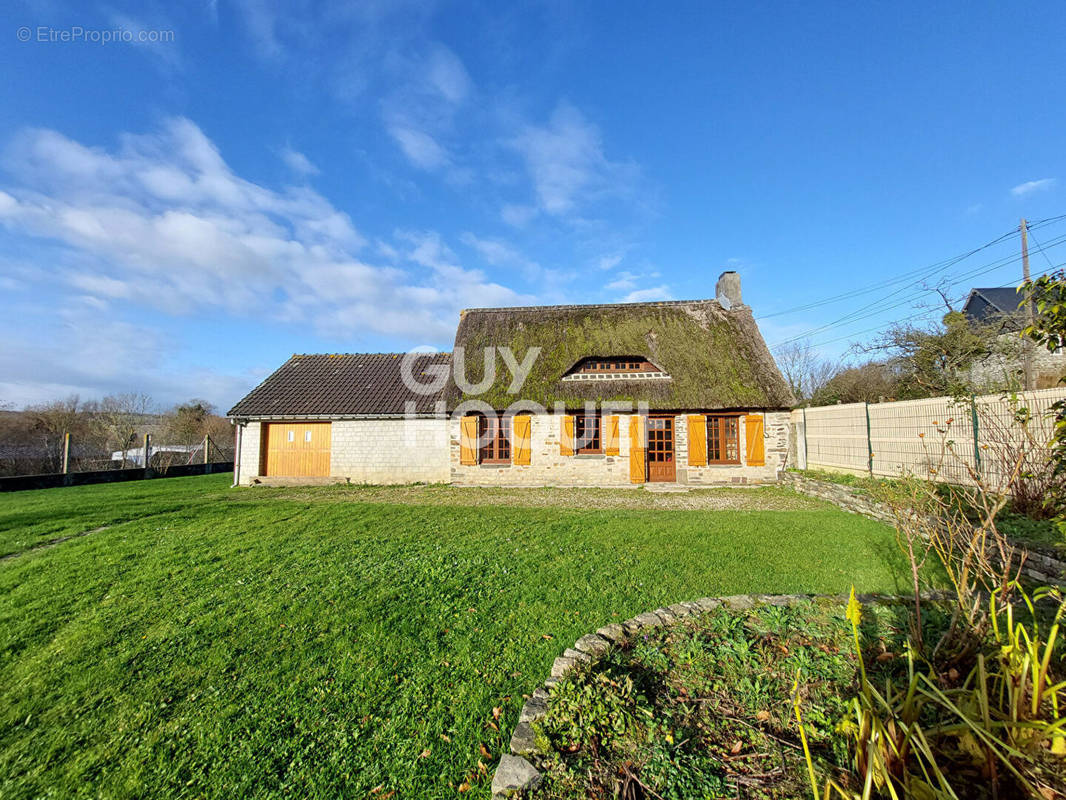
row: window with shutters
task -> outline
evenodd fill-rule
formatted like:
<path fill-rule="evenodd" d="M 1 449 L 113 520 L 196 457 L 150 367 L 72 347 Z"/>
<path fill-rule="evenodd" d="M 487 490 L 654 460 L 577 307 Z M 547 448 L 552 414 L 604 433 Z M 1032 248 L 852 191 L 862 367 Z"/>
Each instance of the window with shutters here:
<path fill-rule="evenodd" d="M 479 420 L 479 437 L 481 444 L 479 451 L 479 462 L 483 464 L 511 464 L 511 417 L 481 416 Z"/>
<path fill-rule="evenodd" d="M 731 415 L 708 415 L 706 419 L 708 464 L 740 464 L 739 425 L 739 417 Z"/>
<path fill-rule="evenodd" d="M 574 424 L 575 452 L 579 454 L 602 454 L 601 425 L 601 417 L 597 414 L 591 415 L 579 415 L 575 417 Z"/>

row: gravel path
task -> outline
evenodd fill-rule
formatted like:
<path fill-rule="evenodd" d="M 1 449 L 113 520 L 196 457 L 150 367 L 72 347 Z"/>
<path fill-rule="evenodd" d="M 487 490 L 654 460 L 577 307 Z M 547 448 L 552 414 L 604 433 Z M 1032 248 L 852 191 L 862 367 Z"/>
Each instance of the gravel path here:
<path fill-rule="evenodd" d="M 373 487 L 362 486 L 333 485 L 317 487 L 260 487 L 249 490 L 241 499 L 253 499 L 268 493 L 279 498 L 309 502 L 353 502 L 425 505 L 540 507 L 588 509 L 728 510 L 777 511 L 823 510 L 830 504 L 797 493 L 790 489 L 776 486 L 703 489 L 661 492 L 641 488 L 625 489 L 539 488 L 492 488 L 427 485 Z"/>

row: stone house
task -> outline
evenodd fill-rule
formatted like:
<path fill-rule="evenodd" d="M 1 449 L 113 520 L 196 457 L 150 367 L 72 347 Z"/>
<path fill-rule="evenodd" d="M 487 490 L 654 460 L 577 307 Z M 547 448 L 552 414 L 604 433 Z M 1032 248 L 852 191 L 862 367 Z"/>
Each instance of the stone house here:
<path fill-rule="evenodd" d="M 701 485 L 775 482 L 786 461 L 791 395 L 747 307 L 741 301 L 739 277 L 729 271 L 720 277 L 715 300 L 475 309 L 462 312 L 452 353 L 295 355 L 228 412 L 237 429 L 236 482 L 244 485 L 262 482 L 451 483 L 461 485 L 532 486 L 618 486 L 653 482 Z"/>
<path fill-rule="evenodd" d="M 1026 372 L 1029 372 L 1029 388 L 1042 389 L 1057 386 L 1066 374 L 1066 350 L 1051 352 L 1024 337 L 1021 332 L 1028 322 L 1025 313 L 1019 306 L 1021 297 L 1014 287 L 995 287 L 991 288 L 973 288 L 965 301 L 962 311 L 971 324 L 989 331 L 992 335 L 992 343 L 988 350 L 968 367 L 967 380 L 976 390 L 990 392 L 1026 388 Z"/>

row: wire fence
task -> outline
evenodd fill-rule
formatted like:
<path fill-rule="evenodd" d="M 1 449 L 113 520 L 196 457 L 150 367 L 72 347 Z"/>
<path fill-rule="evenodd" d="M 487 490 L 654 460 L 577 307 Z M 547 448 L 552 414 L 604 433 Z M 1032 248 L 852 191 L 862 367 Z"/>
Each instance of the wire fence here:
<path fill-rule="evenodd" d="M 907 473 L 953 483 L 971 483 L 971 470 L 994 483 L 1008 479 L 1014 459 L 1024 456 L 1026 470 L 1047 469 L 1048 448 L 1054 427 L 1053 403 L 1066 400 L 1066 387 L 1017 393 L 975 396 L 963 399 L 944 397 L 907 401 L 844 404 L 794 410 L 792 415 L 796 460 L 800 468 L 860 472 L 875 476 L 894 477 Z"/>
<path fill-rule="evenodd" d="M 158 443 L 150 436 L 147 445 L 148 458 L 146 465 L 145 442 L 116 451 L 96 441 L 80 441 L 76 436 L 58 435 L 33 443 L 0 443 L 0 477 L 48 474 L 68 474 L 130 469 L 143 469 L 147 466 L 161 474 L 174 467 L 208 463 L 232 462 L 234 457 L 234 441 L 228 438 L 220 442 L 209 435 L 193 444 Z"/>

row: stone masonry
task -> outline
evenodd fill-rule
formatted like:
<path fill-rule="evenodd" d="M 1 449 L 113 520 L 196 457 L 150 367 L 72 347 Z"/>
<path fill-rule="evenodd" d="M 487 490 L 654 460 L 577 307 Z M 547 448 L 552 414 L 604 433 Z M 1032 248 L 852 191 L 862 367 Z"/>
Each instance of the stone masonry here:
<path fill-rule="evenodd" d="M 450 476 L 452 484 L 475 486 L 546 486 L 631 487 L 629 472 L 629 415 L 619 414 L 619 455 L 561 455 L 559 443 L 562 426 L 560 416 L 552 414 L 536 414 L 531 421 L 531 463 L 527 465 L 460 465 L 460 423 L 457 418 L 449 421 Z M 789 412 L 772 412 L 764 415 L 765 466 L 748 466 L 746 462 L 744 421 L 740 425 L 741 464 L 688 467 L 687 415 L 676 415 L 675 420 L 675 451 L 677 483 L 708 486 L 775 482 L 785 466 L 788 443 Z"/>

